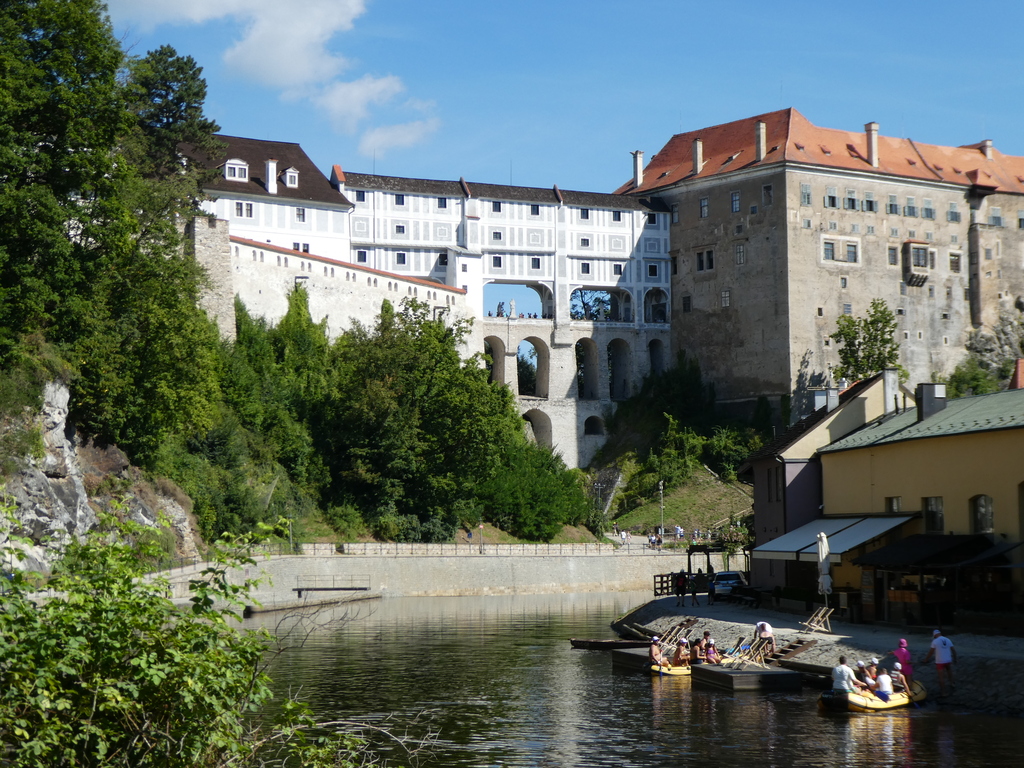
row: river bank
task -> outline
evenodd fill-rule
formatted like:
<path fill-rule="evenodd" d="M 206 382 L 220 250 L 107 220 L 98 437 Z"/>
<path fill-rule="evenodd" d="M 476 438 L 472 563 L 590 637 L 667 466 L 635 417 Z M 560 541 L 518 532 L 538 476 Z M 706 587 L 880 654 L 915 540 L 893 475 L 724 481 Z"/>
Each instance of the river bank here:
<path fill-rule="evenodd" d="M 917 634 L 894 628 L 832 620 L 832 634 L 809 633 L 798 623 L 806 617 L 763 608 L 757 609 L 722 603 L 707 607 L 703 596 L 699 606 L 676 607 L 674 596 L 654 600 L 632 611 L 628 620 L 661 633 L 688 617 L 696 618 L 699 622 L 689 631 L 692 638 L 709 629 L 720 647 L 728 647 L 741 637 L 751 637 L 755 622 L 766 621 L 772 625 L 777 641 L 783 643 L 801 637 L 813 637 L 818 642 L 798 657 L 800 661 L 830 666 L 836 665 L 841 654 L 852 663 L 875 656 L 886 666 L 894 661 L 891 653 L 902 636 L 906 638 L 914 658 L 915 677 L 928 688 L 930 702 L 942 707 L 961 708 L 1014 717 L 1024 717 L 1024 640 L 1019 638 L 946 632 L 957 651 L 958 661 L 954 666 L 955 688 L 948 697 L 938 698 L 939 689 L 933 662 L 927 665 L 920 663 L 928 652 L 931 640 L 931 630 Z"/>

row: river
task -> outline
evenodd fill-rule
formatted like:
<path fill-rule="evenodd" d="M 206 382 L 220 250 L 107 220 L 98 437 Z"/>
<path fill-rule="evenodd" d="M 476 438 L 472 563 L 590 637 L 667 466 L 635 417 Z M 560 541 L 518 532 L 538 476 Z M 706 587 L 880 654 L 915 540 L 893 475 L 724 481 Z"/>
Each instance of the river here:
<path fill-rule="evenodd" d="M 1021 721 L 938 709 L 933 706 L 869 715 L 821 715 L 816 708 L 816 689 L 796 694 L 729 693 L 692 686 L 689 678 L 655 677 L 613 671 L 609 653 L 571 650 L 568 637 L 612 638 L 608 622 L 649 599 L 649 593 L 589 594 L 431 598 L 390 598 L 326 612 L 319 618 L 341 620 L 341 625 L 314 630 L 301 645 L 277 657 L 271 670 L 277 691 L 299 690 L 320 719 L 360 719 L 400 731 L 410 722 L 414 737 L 433 727 L 440 734 L 424 766 L 619 766 L 641 768 L 668 766 L 750 766 L 756 768 L 810 766 L 1020 766 L 1024 749 L 1024 730 Z M 276 617 L 265 616 L 248 621 L 283 634 Z"/>

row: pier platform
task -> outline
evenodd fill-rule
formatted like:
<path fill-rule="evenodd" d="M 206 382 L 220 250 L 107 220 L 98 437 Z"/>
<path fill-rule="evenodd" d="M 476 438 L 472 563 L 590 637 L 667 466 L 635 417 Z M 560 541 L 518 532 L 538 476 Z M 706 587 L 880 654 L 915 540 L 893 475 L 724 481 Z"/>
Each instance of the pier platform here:
<path fill-rule="evenodd" d="M 693 666 L 691 678 L 694 683 L 731 691 L 800 691 L 802 686 L 802 677 L 800 672 L 777 668 L 765 668 L 750 666 L 743 669 L 703 664 Z"/>

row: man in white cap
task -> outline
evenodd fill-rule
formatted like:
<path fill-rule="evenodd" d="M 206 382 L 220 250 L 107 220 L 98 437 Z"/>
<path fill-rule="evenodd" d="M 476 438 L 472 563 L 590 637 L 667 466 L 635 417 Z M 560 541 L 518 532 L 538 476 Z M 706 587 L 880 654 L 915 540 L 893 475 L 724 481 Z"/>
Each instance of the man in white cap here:
<path fill-rule="evenodd" d="M 928 663 L 934 655 L 936 666 L 936 671 L 939 683 L 941 696 L 947 695 L 946 686 L 947 680 L 950 689 L 955 688 L 952 665 L 957 661 L 957 653 L 951 641 L 942 635 L 941 631 L 937 629 L 933 631 L 933 638 L 930 649 L 923 663 Z"/>
<path fill-rule="evenodd" d="M 658 636 L 652 636 L 649 652 L 649 657 L 652 665 L 665 666 L 669 666 L 663 656 L 660 647 Z"/>

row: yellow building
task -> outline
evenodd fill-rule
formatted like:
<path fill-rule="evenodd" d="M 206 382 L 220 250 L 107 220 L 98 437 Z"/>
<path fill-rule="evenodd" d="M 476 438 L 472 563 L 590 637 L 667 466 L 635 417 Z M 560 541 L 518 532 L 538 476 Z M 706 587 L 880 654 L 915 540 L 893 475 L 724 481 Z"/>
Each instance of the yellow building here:
<path fill-rule="evenodd" d="M 1010 567 L 1023 550 L 1017 549 L 1024 539 L 1024 390 L 1019 389 L 946 401 L 944 384 L 919 385 L 916 407 L 894 414 L 821 449 L 824 517 L 911 515 L 908 521 L 858 551 L 849 552 L 832 571 L 835 585 L 859 586 L 865 620 L 937 624 L 954 620 L 954 611 L 966 609 L 1006 610 L 1022 605 L 1021 568 Z"/>

